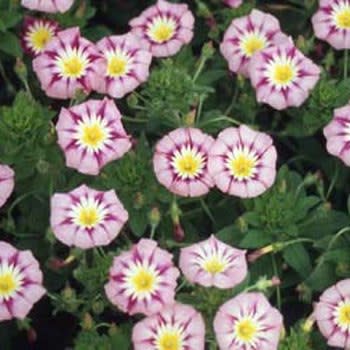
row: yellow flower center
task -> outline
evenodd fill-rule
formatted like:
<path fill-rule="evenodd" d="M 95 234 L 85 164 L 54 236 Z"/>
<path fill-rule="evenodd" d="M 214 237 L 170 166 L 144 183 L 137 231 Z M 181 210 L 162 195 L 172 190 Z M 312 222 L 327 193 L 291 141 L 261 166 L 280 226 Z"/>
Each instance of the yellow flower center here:
<path fill-rule="evenodd" d="M 242 320 L 238 321 L 235 326 L 235 333 L 237 338 L 241 341 L 247 343 L 249 343 L 253 341 L 258 331 L 258 327 L 257 326 L 254 322 L 253 320 L 247 318 Z"/>
<path fill-rule="evenodd" d="M 86 69 L 89 64 L 89 59 L 86 55 L 86 53 L 82 52 L 81 49 L 75 49 L 69 48 L 63 52 L 57 57 L 56 62 L 58 70 L 60 75 L 66 78 L 72 78 L 77 79 L 81 77 L 85 74 Z"/>
<path fill-rule="evenodd" d="M 234 157 L 229 161 L 229 167 L 233 176 L 241 180 L 244 179 L 248 179 L 253 175 L 256 165 L 256 161 L 254 157 L 241 153 Z"/>
<path fill-rule="evenodd" d="M 181 350 L 182 348 L 182 341 L 180 332 L 176 330 L 165 330 L 160 336 L 157 343 L 158 343 L 157 350 Z"/>
<path fill-rule="evenodd" d="M 184 147 L 179 151 L 175 151 L 172 160 L 172 164 L 177 174 L 183 179 L 189 178 L 191 179 L 197 176 L 205 165 L 205 160 L 203 156 L 198 152 L 196 150 L 189 147 Z"/>
<path fill-rule="evenodd" d="M 155 19 L 154 19 L 153 23 L 149 26 L 148 31 L 148 36 L 155 42 L 160 44 L 168 41 L 172 39 L 175 34 L 176 30 L 176 24 L 174 20 L 170 18 L 163 17 L 159 17 Z"/>
<path fill-rule="evenodd" d="M 250 57 L 257 52 L 261 50 L 266 47 L 266 42 L 265 38 L 260 35 L 254 33 L 252 34 L 248 34 L 241 42 L 241 48 L 244 54 L 248 57 Z"/>
<path fill-rule="evenodd" d="M 11 272 L 5 272 L 1 274 L 0 275 L 0 297 L 2 297 L 7 296 L 11 294 L 17 289 L 18 285 L 18 284 L 15 278 Z"/>
<path fill-rule="evenodd" d="M 226 266 L 225 262 L 224 262 L 216 256 L 214 256 L 209 259 L 206 260 L 203 264 L 203 269 L 209 273 L 214 275 L 220 273 L 224 271 Z"/>
<path fill-rule="evenodd" d="M 279 85 L 284 86 L 289 84 L 293 79 L 295 75 L 293 68 L 290 64 L 277 64 L 275 67 L 273 76 L 273 80 Z"/>
<path fill-rule="evenodd" d="M 83 145 L 91 148 L 96 149 L 100 147 L 104 142 L 106 139 L 106 133 L 100 123 L 96 122 L 94 122 L 94 123 L 86 125 L 83 126 L 82 131 L 81 141 Z"/>
<path fill-rule="evenodd" d="M 140 268 L 137 272 L 132 278 L 132 283 L 136 293 L 151 293 L 154 289 L 155 284 L 156 280 L 156 276 L 149 270 L 145 268 Z"/>
<path fill-rule="evenodd" d="M 338 316 L 337 318 L 338 324 L 342 327 L 349 327 L 350 325 L 350 302 L 347 302 L 338 308 L 337 312 Z"/>
<path fill-rule="evenodd" d="M 337 26 L 338 27 L 342 29 L 350 29 L 350 6 L 345 4 L 344 4 L 340 10 L 335 13 L 335 22 Z"/>
<path fill-rule="evenodd" d="M 51 40 L 53 36 L 51 30 L 43 26 L 42 26 L 37 29 L 34 29 L 32 33 L 29 36 L 29 40 L 32 46 L 36 52 L 41 52 L 46 47 L 47 43 Z"/>
<path fill-rule="evenodd" d="M 100 220 L 99 214 L 96 208 L 92 207 L 82 207 L 79 214 L 79 221 L 81 226 L 88 227 L 90 228 L 95 226 Z"/>
<path fill-rule="evenodd" d="M 107 75 L 113 77 L 118 77 L 122 76 L 126 73 L 127 73 L 128 60 L 124 57 L 116 55 L 114 55 L 109 57 L 108 61 L 107 70 Z"/>
<path fill-rule="evenodd" d="M 64 75 L 77 78 L 81 76 L 83 71 L 84 65 L 82 61 L 82 60 L 77 57 L 73 57 L 66 59 L 63 63 L 63 69 Z"/>

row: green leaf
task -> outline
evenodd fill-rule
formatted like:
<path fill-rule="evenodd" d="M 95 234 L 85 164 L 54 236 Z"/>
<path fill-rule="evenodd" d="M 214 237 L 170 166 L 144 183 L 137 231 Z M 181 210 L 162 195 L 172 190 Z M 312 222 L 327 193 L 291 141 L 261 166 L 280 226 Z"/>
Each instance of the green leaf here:
<path fill-rule="evenodd" d="M 21 14 L 14 11 L 12 12 L 7 11 L 3 10 L 0 10 L 0 31 L 3 32 L 4 32 L 8 29 L 13 27 L 22 20 L 22 16 Z"/>
<path fill-rule="evenodd" d="M 21 58 L 23 54 L 22 51 L 19 41 L 18 37 L 14 34 L 10 32 L 6 32 L 2 34 L 1 33 L 0 47 L 0 51 L 2 51 L 7 54 L 14 57 L 19 57 Z"/>
<path fill-rule="evenodd" d="M 245 248 L 259 248 L 269 244 L 273 242 L 273 238 L 265 232 L 260 230 L 249 230 L 246 234 L 242 241 L 240 243 L 240 247 Z"/>
<path fill-rule="evenodd" d="M 300 274 L 303 278 L 307 278 L 310 273 L 312 269 L 310 257 L 307 250 L 305 248 L 302 243 L 298 243 L 286 247 L 283 251 L 283 255 L 284 259 L 287 263 L 290 266 Z"/>

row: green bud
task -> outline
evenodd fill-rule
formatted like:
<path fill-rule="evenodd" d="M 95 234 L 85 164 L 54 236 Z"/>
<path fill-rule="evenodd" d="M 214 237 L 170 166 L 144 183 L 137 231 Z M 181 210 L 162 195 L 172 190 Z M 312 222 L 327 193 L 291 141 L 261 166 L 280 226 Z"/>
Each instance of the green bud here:
<path fill-rule="evenodd" d="M 203 2 L 198 0 L 197 3 L 197 15 L 200 17 L 208 18 L 209 17 L 212 15 L 210 10 L 207 5 Z"/>
<path fill-rule="evenodd" d="M 111 323 L 110 327 L 109 328 L 108 333 L 111 337 L 112 336 L 118 333 L 118 328 L 116 324 L 115 323 Z"/>
<path fill-rule="evenodd" d="M 156 207 L 155 207 L 151 209 L 148 216 L 150 225 L 153 227 L 157 227 L 159 225 L 161 218 L 161 214 L 158 208 Z"/>
<path fill-rule="evenodd" d="M 131 94 L 127 97 L 127 103 L 130 108 L 136 108 L 134 107 L 138 106 L 138 98 L 136 94 L 133 93 Z"/>
<path fill-rule="evenodd" d="M 133 205 L 135 209 L 141 209 L 144 205 L 145 203 L 144 196 L 141 192 L 137 192 L 134 198 L 134 205 Z"/>
<path fill-rule="evenodd" d="M 41 159 L 37 162 L 36 167 L 37 171 L 41 174 L 47 174 L 49 171 L 50 167 L 50 163 L 42 159 Z"/>
<path fill-rule="evenodd" d="M 212 41 L 205 43 L 202 49 L 202 57 L 206 59 L 210 58 L 214 55 L 215 51 L 214 47 Z"/>
<path fill-rule="evenodd" d="M 82 320 L 81 325 L 82 329 L 85 330 L 92 330 L 94 326 L 94 321 L 92 317 L 89 313 L 85 313 Z"/>
<path fill-rule="evenodd" d="M 92 304 L 92 311 L 93 311 L 95 315 L 100 315 L 104 310 L 105 306 L 103 302 L 101 301 L 97 301 Z"/>
<path fill-rule="evenodd" d="M 27 70 L 26 66 L 22 60 L 18 58 L 17 57 L 14 69 L 17 75 L 21 81 L 26 81 L 27 79 Z"/>

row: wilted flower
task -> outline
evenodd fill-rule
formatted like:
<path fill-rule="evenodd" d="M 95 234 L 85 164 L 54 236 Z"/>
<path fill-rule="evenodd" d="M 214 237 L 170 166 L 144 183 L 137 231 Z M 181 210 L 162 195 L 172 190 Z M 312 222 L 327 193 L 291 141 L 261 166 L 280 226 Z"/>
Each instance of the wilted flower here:
<path fill-rule="evenodd" d="M 115 104 L 112 100 L 106 98 L 103 100 L 90 100 L 84 103 L 72 107 L 68 109 L 62 108 L 56 127 L 58 138 L 58 142 L 65 154 L 67 166 L 76 169 L 81 173 L 93 175 L 98 175 L 100 171 L 106 164 L 123 156 L 132 146 L 130 138 L 125 131 L 121 119 L 121 115 Z"/>
<path fill-rule="evenodd" d="M 223 289 L 232 288 L 243 281 L 247 274 L 247 264 L 245 256 L 246 251 L 234 248 L 218 240 L 213 234 L 209 239 L 181 249 L 179 264 L 181 270 L 187 279 L 193 283 L 197 283 L 206 287 L 210 287 L 214 286 Z"/>
<path fill-rule="evenodd" d="M 155 349 L 160 350 L 204 350 L 205 344 L 205 325 L 202 316 L 191 306 L 178 303 L 165 307 L 161 312 L 146 318 L 137 323 L 133 328 L 132 339 L 134 350 L 151 350 Z"/>
<path fill-rule="evenodd" d="M 176 4 L 170 3 L 164 0 L 158 0 L 158 2 L 144 11 L 140 16 L 130 21 L 131 31 L 140 39 L 142 47 L 151 52 L 154 57 L 164 57 L 171 56 L 177 53 L 184 44 L 188 44 L 193 39 L 194 16 L 188 8 L 188 4 Z"/>
<path fill-rule="evenodd" d="M 32 10 L 35 10 L 50 13 L 60 12 L 63 13 L 69 10 L 73 4 L 75 0 L 22 0 L 21 2 L 22 6 Z"/>
<path fill-rule="evenodd" d="M 331 154 L 338 157 L 343 161 L 345 165 L 350 166 L 350 106 L 345 106 L 334 110 L 333 120 L 325 127 L 323 131 L 325 136 L 327 140 L 327 151 Z"/>
<path fill-rule="evenodd" d="M 249 68 L 249 73 L 251 82 L 256 91 L 257 101 L 268 104 L 277 110 L 281 110 L 292 106 L 297 107 L 301 106 L 308 97 L 310 92 L 319 80 L 320 71 L 319 67 L 306 57 L 291 43 L 285 43 L 280 45 L 270 47 L 258 52 L 252 57 Z"/>
<path fill-rule="evenodd" d="M 0 321 L 9 320 L 14 318 L 23 319 L 27 316 L 33 306 L 46 292 L 43 286 L 43 276 L 38 263 L 30 251 L 19 251 L 11 245 L 2 241 L 0 243 Z"/>
<path fill-rule="evenodd" d="M 266 298 L 262 293 L 242 293 L 222 305 L 216 315 L 214 321 L 214 327 L 220 350 L 229 350 L 233 349 L 238 350 L 276 350 L 278 346 L 280 335 L 283 328 L 283 320 L 282 316 L 278 310 L 272 307 Z"/>
<path fill-rule="evenodd" d="M 277 153 L 271 137 L 265 133 L 257 132 L 242 124 L 239 128 L 230 127 L 222 131 L 217 138 L 209 153 L 208 169 L 215 182 L 216 186 L 223 192 L 243 198 L 250 197 L 255 197 L 260 195 L 273 185 L 276 175 L 276 167 Z"/>
<path fill-rule="evenodd" d="M 212 178 L 209 176 L 207 167 L 208 155 L 209 150 L 215 140 L 212 137 L 195 128 L 180 128 L 171 132 L 165 136 L 157 143 L 153 160 L 154 171 L 159 182 L 169 189 L 172 192 L 181 196 L 187 196 L 194 197 L 206 194 L 214 184 Z"/>
<path fill-rule="evenodd" d="M 242 4 L 243 0 L 223 0 L 224 3 L 230 7 L 235 8 L 239 7 Z"/>
<path fill-rule="evenodd" d="M 57 239 L 69 246 L 75 246 L 82 249 L 86 249 L 98 246 L 104 246 L 109 244 L 117 237 L 123 226 L 128 219 L 128 214 L 113 189 L 107 192 L 97 191 L 83 185 L 68 193 L 55 193 L 51 199 L 51 216 L 50 220 L 52 230 Z"/>
<path fill-rule="evenodd" d="M 142 313 L 146 315 L 151 315 L 163 309 L 165 305 L 174 303 L 176 281 L 179 276 L 179 270 L 173 265 L 173 255 L 158 247 L 156 241 L 149 239 L 142 239 L 129 250 L 114 258 L 113 264 L 110 270 L 109 281 L 105 286 L 105 290 L 108 298 L 111 302 L 123 311 L 131 315 L 138 313 Z"/>
<path fill-rule="evenodd" d="M 142 83 L 146 81 L 149 75 L 149 68 L 151 63 L 152 57 L 151 53 L 142 48 L 138 39 L 133 34 L 129 33 L 125 35 L 105 37 L 97 43 L 97 47 L 103 55 L 103 63 L 98 65 L 98 79 L 93 81 L 94 90 L 111 96 L 115 98 L 120 98 L 124 96 L 128 93 L 134 90 Z"/>
<path fill-rule="evenodd" d="M 29 17 L 29 16 L 24 19 L 22 32 L 21 39 L 22 46 L 25 52 L 33 56 L 36 56 L 44 51 L 47 45 L 50 41 L 57 33 L 59 28 L 59 24 L 55 21 L 39 18 Z"/>
<path fill-rule="evenodd" d="M 14 172 L 9 166 L 0 164 L 0 208 L 2 207 L 10 196 L 13 191 L 14 187 L 14 176 L 15 176 Z"/>
<path fill-rule="evenodd" d="M 97 79 L 96 71 L 98 63 L 97 60 L 100 61 L 101 57 L 94 44 L 86 39 L 81 37 L 79 28 L 75 27 L 59 32 L 47 45 L 45 51 L 37 56 L 33 61 L 33 68 L 41 82 L 41 86 L 48 96 L 53 98 L 64 99 L 73 98 L 80 89 L 86 93 L 90 93 L 92 86 L 92 80 Z"/>
<path fill-rule="evenodd" d="M 249 74 L 249 63 L 252 57 L 255 53 L 273 45 L 289 41 L 288 37 L 281 32 L 279 21 L 273 16 L 255 9 L 247 16 L 234 19 L 225 33 L 223 40 L 220 46 L 221 52 L 227 61 L 232 72 L 239 73 L 248 76 Z"/>
<path fill-rule="evenodd" d="M 350 0 L 319 0 L 319 8 L 312 18 L 313 29 L 316 37 L 327 42 L 335 48 L 339 50 L 344 49 L 350 49 Z"/>
<path fill-rule="evenodd" d="M 348 349 L 350 348 L 350 279 L 345 279 L 324 291 L 315 307 L 314 317 L 322 334 L 328 339 L 328 345 L 331 346 Z"/>

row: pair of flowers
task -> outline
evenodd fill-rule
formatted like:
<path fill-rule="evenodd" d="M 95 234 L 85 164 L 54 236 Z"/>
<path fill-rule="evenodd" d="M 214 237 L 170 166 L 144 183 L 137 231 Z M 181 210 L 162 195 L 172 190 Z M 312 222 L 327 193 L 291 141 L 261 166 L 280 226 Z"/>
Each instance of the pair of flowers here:
<path fill-rule="evenodd" d="M 271 137 L 265 133 L 255 131 L 244 124 L 237 128 L 231 127 L 220 132 L 216 140 L 196 128 L 179 128 L 165 136 L 157 143 L 153 160 L 154 171 L 159 182 L 176 195 L 196 197 L 206 194 L 215 184 L 222 192 L 241 197 L 256 197 L 264 192 L 273 185 L 276 175 L 276 169 L 277 153 Z"/>
<path fill-rule="evenodd" d="M 274 16 L 255 9 L 247 16 L 234 19 L 225 33 L 220 48 L 221 52 L 227 61 L 231 71 L 250 78 L 251 83 L 255 89 L 257 101 L 268 104 L 277 110 L 281 110 L 291 106 L 298 107 L 305 101 L 319 79 L 320 69 L 311 60 L 306 57 L 295 47 L 291 38 L 284 34 L 281 30 L 279 22 Z"/>
<path fill-rule="evenodd" d="M 114 258 L 113 265 L 110 270 L 109 280 L 105 287 L 108 299 L 121 310 L 130 314 L 142 313 L 148 316 L 134 326 L 132 339 L 135 349 L 147 348 L 164 350 L 185 348 L 189 350 L 200 349 L 204 350 L 205 325 L 202 317 L 193 307 L 175 302 L 176 281 L 180 274 L 172 262 L 173 256 L 166 251 L 158 247 L 155 241 L 143 238 L 139 243 L 133 246 L 130 251 L 125 252 Z M 280 313 L 270 305 L 265 297 L 259 293 L 243 293 L 221 306 L 215 318 L 214 326 L 218 342 L 221 349 L 231 349 L 233 345 L 238 349 L 243 349 L 249 347 L 276 350 L 283 322 Z M 219 288 L 231 288 L 240 283 L 245 277 L 247 273 L 247 265 L 245 257 L 245 252 L 231 247 L 221 242 L 213 236 L 207 240 L 182 249 L 180 254 L 179 265 L 186 278 L 191 282 L 199 284 L 206 287 L 215 286 Z"/>
<path fill-rule="evenodd" d="M 41 87 L 49 97 L 61 99 L 73 98 L 79 89 L 88 94 L 93 90 L 103 94 L 107 94 L 115 98 L 121 98 L 147 80 L 152 57 L 164 57 L 173 55 L 178 52 L 183 45 L 189 43 L 193 36 L 194 18 L 186 4 L 172 4 L 163 0 L 159 0 L 155 5 L 148 8 L 138 17 L 130 21 L 131 30 L 128 34 L 106 37 L 99 41 L 96 45 L 81 36 L 78 28 L 74 28 L 58 31 L 58 24 L 51 21 L 27 19 L 22 41 L 25 48 L 37 56 L 33 62 L 33 67 L 41 83 Z"/>

